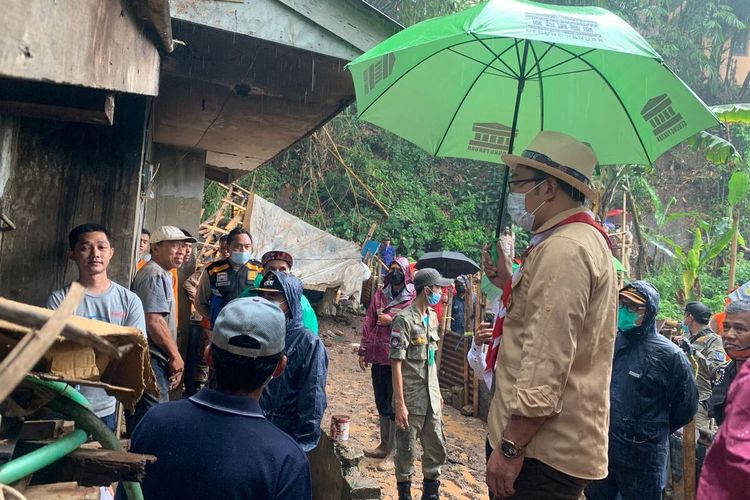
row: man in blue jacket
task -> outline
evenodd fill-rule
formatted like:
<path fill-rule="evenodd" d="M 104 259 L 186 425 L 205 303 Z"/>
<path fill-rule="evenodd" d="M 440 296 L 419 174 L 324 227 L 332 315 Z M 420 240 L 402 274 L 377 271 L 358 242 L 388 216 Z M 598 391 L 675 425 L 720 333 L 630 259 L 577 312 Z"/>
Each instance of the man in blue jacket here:
<path fill-rule="evenodd" d="M 303 325 L 301 301 L 303 286 L 302 282 L 294 276 L 283 272 L 270 271 L 265 274 L 261 283 L 256 289 L 265 298 L 277 304 L 286 315 L 286 354 L 288 358 L 287 368 L 282 376 L 271 381 L 261 399 L 260 404 L 268 419 L 289 435 L 308 453 L 316 447 L 319 441 L 321 431 L 320 424 L 327 405 L 327 399 L 325 390 L 327 377 L 328 357 L 322 341 Z"/>
<path fill-rule="evenodd" d="M 591 500 L 615 499 L 630 500 L 658 500 L 662 498 L 669 435 L 692 420 L 697 410 L 698 393 L 689 361 L 681 349 L 657 332 L 655 322 L 659 307 L 659 294 L 652 285 L 644 281 L 636 281 L 624 287 L 619 293 L 618 330 L 615 346 L 610 395 L 609 464 L 607 478 L 590 484 L 586 489 L 586 497 Z"/>

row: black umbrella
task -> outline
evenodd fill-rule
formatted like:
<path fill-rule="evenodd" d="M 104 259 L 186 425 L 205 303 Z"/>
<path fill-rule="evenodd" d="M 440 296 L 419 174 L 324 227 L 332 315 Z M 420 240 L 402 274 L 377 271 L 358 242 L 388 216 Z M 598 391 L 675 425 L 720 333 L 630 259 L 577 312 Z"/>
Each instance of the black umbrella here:
<path fill-rule="evenodd" d="M 481 269 L 477 264 L 462 253 L 449 251 L 443 251 L 439 252 L 431 252 L 423 254 L 417 262 L 416 269 L 433 268 L 439 271 L 446 278 L 455 278 L 461 275 L 472 274 L 477 272 Z"/>

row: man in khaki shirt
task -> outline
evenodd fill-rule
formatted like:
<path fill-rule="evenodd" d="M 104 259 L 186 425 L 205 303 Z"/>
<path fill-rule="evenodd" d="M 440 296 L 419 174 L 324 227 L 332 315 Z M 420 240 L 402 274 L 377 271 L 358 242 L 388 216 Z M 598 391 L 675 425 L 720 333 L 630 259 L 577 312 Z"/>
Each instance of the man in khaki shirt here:
<path fill-rule="evenodd" d="M 607 239 L 591 214 L 583 206 L 585 199 L 597 196 L 589 183 L 598 159 L 588 146 L 567 135 L 555 132 L 541 132 L 520 156 L 504 154 L 503 159 L 512 170 L 508 210 L 515 223 L 533 234 L 521 268 L 511 279 L 511 263 L 498 244 L 499 263 L 495 264 L 485 255 L 485 271 L 494 285 L 501 288 L 509 278 L 513 281 L 495 369 L 495 390 L 489 413 L 487 483 L 491 492 L 499 498 L 578 499 L 587 482 L 607 476 L 609 405 L 609 390 L 616 325 L 617 295 L 616 278 Z"/>

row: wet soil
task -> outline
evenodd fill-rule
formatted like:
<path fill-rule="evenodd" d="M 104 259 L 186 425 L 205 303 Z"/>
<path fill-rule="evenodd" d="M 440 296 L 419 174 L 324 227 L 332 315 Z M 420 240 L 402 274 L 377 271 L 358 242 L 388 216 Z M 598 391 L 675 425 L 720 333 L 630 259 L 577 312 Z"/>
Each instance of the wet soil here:
<path fill-rule="evenodd" d="M 322 425 L 329 429 L 331 415 L 350 415 L 350 442 L 363 450 L 375 448 L 379 442 L 378 418 L 369 371 L 361 372 L 357 360 L 357 349 L 361 336 L 361 316 L 346 315 L 332 318 L 321 318 L 319 331 L 327 347 L 330 359 L 327 388 L 328 406 Z M 486 429 L 485 423 L 476 418 L 463 416 L 458 410 L 446 406 L 443 411 L 444 417 L 444 430 L 447 442 L 448 462 L 442 471 L 441 486 L 441 498 L 455 500 L 488 498 L 485 482 L 484 448 Z M 394 470 L 380 471 L 378 467 L 382 460 L 365 458 L 359 463 L 362 474 L 377 480 L 381 487 L 382 499 L 393 500 L 397 498 Z M 418 461 L 415 465 L 416 473 L 413 479 L 412 493 L 417 499 L 421 494 L 421 465 Z"/>

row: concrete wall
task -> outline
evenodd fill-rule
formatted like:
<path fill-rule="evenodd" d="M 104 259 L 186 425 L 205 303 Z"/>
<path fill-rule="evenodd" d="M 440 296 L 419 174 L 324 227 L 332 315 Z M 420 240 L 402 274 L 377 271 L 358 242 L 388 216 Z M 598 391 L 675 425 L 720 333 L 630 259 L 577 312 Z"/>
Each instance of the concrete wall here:
<path fill-rule="evenodd" d="M 163 225 L 172 225 L 185 229 L 197 238 L 200 219 L 205 178 L 205 151 L 197 151 L 161 144 L 153 144 L 149 161 L 158 169 L 153 181 L 155 198 L 147 200 L 145 209 L 144 226 L 151 230 Z M 186 353 L 187 343 L 187 335 L 190 317 L 190 304 L 187 296 L 182 287 L 183 282 L 195 271 L 195 261 L 193 257 L 179 270 L 178 297 L 178 330 L 180 334 L 177 342 L 184 357 Z"/>
<path fill-rule="evenodd" d="M 7 181 L 0 195 L 0 210 L 15 222 L 17 229 L 0 234 L 0 296 L 35 304 L 42 304 L 49 293 L 77 276 L 76 265 L 65 258 L 68 232 L 76 225 L 88 222 L 101 223 L 111 229 L 115 255 L 110 266 L 110 277 L 124 285 L 128 285 L 136 234 L 139 205 L 140 178 L 148 98 L 129 95 L 117 95 L 113 126 L 91 125 L 20 117 L 11 119 L 0 116 L 0 170 L 6 169 Z"/>

